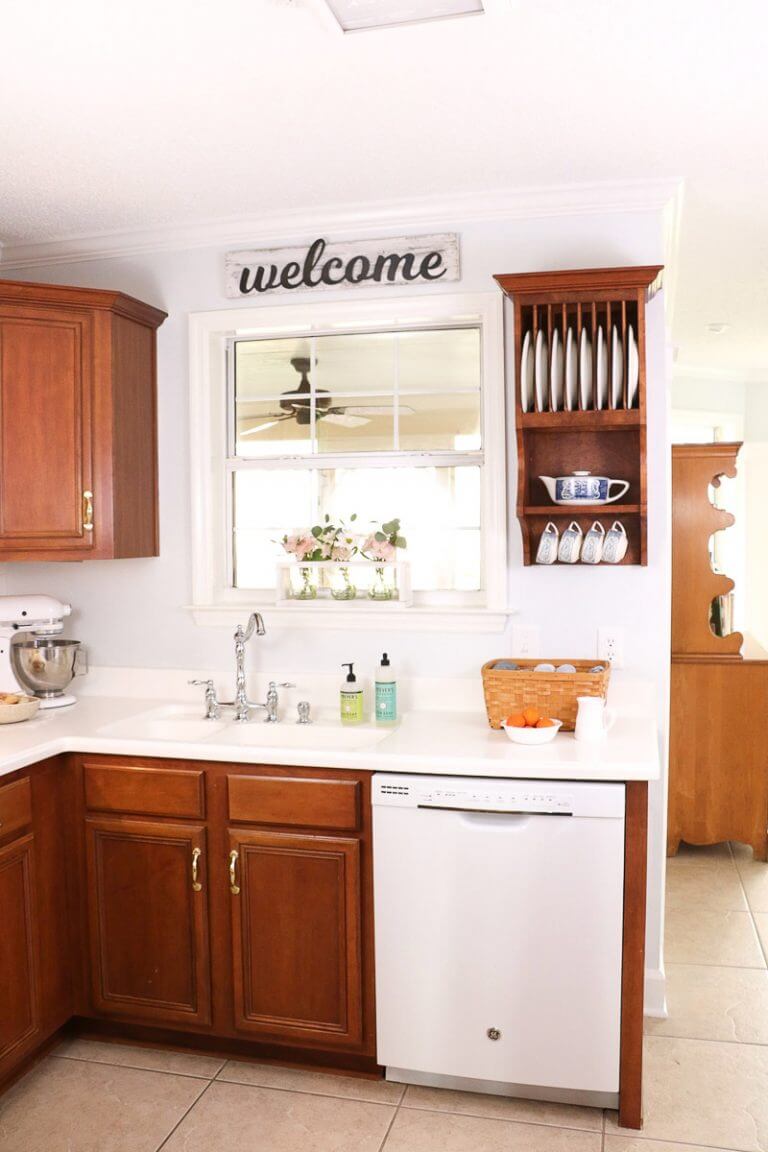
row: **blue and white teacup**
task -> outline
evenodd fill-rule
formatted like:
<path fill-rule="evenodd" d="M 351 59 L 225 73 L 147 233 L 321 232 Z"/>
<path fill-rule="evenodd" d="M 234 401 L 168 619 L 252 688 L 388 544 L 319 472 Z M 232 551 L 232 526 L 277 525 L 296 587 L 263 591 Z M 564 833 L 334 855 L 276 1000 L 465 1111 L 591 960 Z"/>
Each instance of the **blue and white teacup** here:
<path fill-rule="evenodd" d="M 605 537 L 602 558 L 604 562 L 614 564 L 620 563 L 626 554 L 628 545 L 627 533 L 622 523 L 615 520 Z"/>
<path fill-rule="evenodd" d="M 606 534 L 604 528 L 601 523 L 595 521 L 585 536 L 581 554 L 581 562 L 587 564 L 599 564 L 603 555 L 604 542 Z"/>
<path fill-rule="evenodd" d="M 541 564 L 552 564 L 557 560 L 559 539 L 559 532 L 555 524 L 550 521 L 546 525 L 541 536 L 538 547 L 536 557 L 536 563 Z"/>
<path fill-rule="evenodd" d="M 558 550 L 558 559 L 560 563 L 567 563 L 571 564 L 576 563 L 579 559 L 583 538 L 583 534 L 582 530 L 577 522 L 572 521 L 562 535 Z"/>

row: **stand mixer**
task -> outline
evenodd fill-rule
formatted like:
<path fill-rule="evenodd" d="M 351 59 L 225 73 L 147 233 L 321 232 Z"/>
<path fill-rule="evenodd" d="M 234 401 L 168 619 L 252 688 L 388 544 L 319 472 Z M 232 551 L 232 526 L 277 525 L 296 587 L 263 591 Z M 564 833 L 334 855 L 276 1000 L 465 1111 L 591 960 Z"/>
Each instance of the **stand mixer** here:
<path fill-rule="evenodd" d="M 76 702 L 76 698 L 63 692 L 75 674 L 80 641 L 56 639 L 64 629 L 64 619 L 71 614 L 71 606 L 47 595 L 23 595 L 19 596 L 0 596 L 0 691 L 33 695 L 41 700 L 40 709 L 68 706 Z M 18 639 L 21 634 L 30 634 L 30 638 Z"/>

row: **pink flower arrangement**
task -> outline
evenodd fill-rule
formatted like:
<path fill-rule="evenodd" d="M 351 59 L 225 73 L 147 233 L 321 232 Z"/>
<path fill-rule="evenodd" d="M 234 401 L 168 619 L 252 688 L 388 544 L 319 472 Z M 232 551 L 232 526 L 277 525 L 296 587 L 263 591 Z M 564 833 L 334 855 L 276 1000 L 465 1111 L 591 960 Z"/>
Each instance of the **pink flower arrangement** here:
<path fill-rule="evenodd" d="M 307 563 L 328 560 L 340 563 L 348 563 L 358 554 L 368 560 L 380 563 L 387 563 L 396 559 L 398 549 L 404 549 L 408 546 L 405 538 L 400 535 L 400 519 L 394 519 L 377 526 L 366 536 L 356 535 L 348 529 L 341 519 L 337 526 L 330 521 L 330 517 L 326 514 L 323 524 L 308 528 L 296 530 L 283 536 L 281 543 L 285 551 L 300 563 Z M 349 519 L 353 523 L 357 517 L 354 513 Z"/>

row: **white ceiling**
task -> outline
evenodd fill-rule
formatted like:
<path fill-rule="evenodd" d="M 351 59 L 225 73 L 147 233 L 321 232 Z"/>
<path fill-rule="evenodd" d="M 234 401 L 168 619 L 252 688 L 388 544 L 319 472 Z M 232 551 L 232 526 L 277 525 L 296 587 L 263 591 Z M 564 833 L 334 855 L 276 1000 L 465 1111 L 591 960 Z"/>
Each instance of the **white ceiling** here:
<path fill-rule="evenodd" d="M 145 0 L 118 6 L 94 0 L 6 0 L 0 21 L 0 242 L 13 246 L 67 237 L 184 224 L 197 221 L 429 195 L 673 177 L 685 180 L 673 333 L 679 370 L 768 381 L 768 8 L 762 0 L 579 0 L 485 0 L 487 16 L 342 36 L 321 0 Z M 711 321 L 730 325 L 719 337 L 707 332 Z"/>

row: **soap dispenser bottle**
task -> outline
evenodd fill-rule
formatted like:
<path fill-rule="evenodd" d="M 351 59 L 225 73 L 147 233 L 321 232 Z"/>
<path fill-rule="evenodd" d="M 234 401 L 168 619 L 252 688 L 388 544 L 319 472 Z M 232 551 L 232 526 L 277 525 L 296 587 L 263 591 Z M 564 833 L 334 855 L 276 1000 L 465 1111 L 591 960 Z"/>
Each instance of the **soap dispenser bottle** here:
<path fill-rule="evenodd" d="M 357 682 L 357 678 L 354 673 L 354 663 L 342 663 L 342 667 L 348 668 L 348 673 L 341 686 L 340 697 L 340 718 L 342 723 L 347 724 L 361 723 L 364 719 L 364 704 L 363 689 Z"/>
<path fill-rule="evenodd" d="M 380 724 L 395 724 L 397 719 L 397 682 L 387 653 L 384 652 L 375 679 L 375 721 Z"/>

